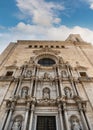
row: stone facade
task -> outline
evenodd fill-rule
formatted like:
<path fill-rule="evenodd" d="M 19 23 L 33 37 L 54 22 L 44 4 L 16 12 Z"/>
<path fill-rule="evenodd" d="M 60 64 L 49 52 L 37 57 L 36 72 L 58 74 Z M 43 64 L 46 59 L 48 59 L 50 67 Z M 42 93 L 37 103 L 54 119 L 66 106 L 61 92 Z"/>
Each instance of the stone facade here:
<path fill-rule="evenodd" d="M 6 50 L 1 54 L 0 59 L 0 126 L 0 130 L 93 130 L 93 58 L 92 60 L 93 54 L 93 46 L 87 42 L 83 41 L 79 35 L 71 35 L 64 41 L 28 41 L 30 40 L 25 41 L 21 40 L 16 43 L 10 43 Z"/>

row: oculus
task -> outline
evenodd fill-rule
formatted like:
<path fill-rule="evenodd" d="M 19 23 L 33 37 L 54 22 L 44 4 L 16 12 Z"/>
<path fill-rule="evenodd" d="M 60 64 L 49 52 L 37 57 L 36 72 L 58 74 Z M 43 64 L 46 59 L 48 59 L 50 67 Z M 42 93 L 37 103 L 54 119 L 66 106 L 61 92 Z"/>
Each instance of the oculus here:
<path fill-rule="evenodd" d="M 46 67 L 49 67 L 57 63 L 52 59 L 50 58 L 43 58 L 39 60 L 38 63 L 39 64 Z"/>

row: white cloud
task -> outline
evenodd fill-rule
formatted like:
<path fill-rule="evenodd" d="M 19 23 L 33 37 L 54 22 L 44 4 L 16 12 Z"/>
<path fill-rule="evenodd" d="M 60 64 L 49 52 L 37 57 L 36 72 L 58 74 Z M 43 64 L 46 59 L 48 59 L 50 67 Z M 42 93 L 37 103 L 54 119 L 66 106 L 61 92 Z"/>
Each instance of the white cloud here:
<path fill-rule="evenodd" d="M 38 24 L 44 26 L 51 26 L 54 22 L 56 25 L 56 23 L 58 24 L 61 20 L 62 19 L 58 18 L 55 12 L 57 12 L 59 10 L 64 10 L 64 6 L 60 4 L 58 4 L 54 2 L 47 2 L 44 0 L 16 0 L 17 4 L 17 6 L 21 12 L 22 14 L 23 15 L 19 15 L 22 16 L 24 19 L 23 14 L 24 14 L 25 17 L 29 17 L 34 24 Z"/>
<path fill-rule="evenodd" d="M 93 0 L 82 0 L 89 4 L 91 10 L 92 8 L 93 10 Z"/>
<path fill-rule="evenodd" d="M 63 26 L 63 25 L 58 27 L 50 26 L 51 27 L 46 27 L 38 25 L 34 25 L 26 24 L 22 22 L 21 22 L 14 27 L 10 28 L 9 29 L 7 33 L 0 33 L 0 50 L 1 52 L 8 43 L 9 45 L 9 42 L 14 42 L 18 40 L 65 40 L 69 35 L 70 34 L 76 34 L 76 33 L 81 35 L 81 36 L 84 40 L 93 44 L 93 31 L 89 29 L 80 27 L 78 26 L 76 26 L 72 28 L 66 27 L 68 26 Z"/>

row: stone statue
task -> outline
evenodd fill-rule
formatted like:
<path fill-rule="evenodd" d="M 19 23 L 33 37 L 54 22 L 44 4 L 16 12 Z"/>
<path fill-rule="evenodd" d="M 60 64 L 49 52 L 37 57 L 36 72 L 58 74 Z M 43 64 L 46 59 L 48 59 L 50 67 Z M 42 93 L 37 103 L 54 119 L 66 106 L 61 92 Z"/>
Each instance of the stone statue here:
<path fill-rule="evenodd" d="M 28 88 L 23 88 L 22 91 L 22 97 L 25 98 L 28 94 Z"/>
<path fill-rule="evenodd" d="M 72 130 L 82 130 L 82 129 L 77 118 L 72 118 L 71 122 Z"/>
<path fill-rule="evenodd" d="M 48 73 L 45 72 L 44 75 L 44 79 L 48 79 L 49 77 Z"/>
<path fill-rule="evenodd" d="M 70 89 L 67 87 L 64 89 L 65 93 L 65 94 L 67 98 L 71 98 L 72 94 Z"/>
<path fill-rule="evenodd" d="M 65 70 L 62 70 L 61 72 L 61 76 L 64 77 L 68 76 L 67 75 Z"/>
<path fill-rule="evenodd" d="M 12 130 L 21 130 L 21 125 L 22 125 L 20 120 L 15 120 L 14 124 L 13 122 Z"/>
<path fill-rule="evenodd" d="M 49 99 L 50 97 L 50 90 L 47 88 L 46 87 L 43 91 L 43 98 L 45 99 Z"/>
<path fill-rule="evenodd" d="M 32 71 L 31 70 L 27 70 L 26 74 L 26 78 L 27 76 L 28 78 L 32 76 Z"/>

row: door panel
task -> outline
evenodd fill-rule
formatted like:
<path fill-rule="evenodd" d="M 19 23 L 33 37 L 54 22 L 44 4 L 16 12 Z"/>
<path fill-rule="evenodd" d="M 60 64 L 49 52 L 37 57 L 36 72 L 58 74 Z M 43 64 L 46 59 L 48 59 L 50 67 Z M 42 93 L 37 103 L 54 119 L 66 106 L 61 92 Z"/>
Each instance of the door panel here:
<path fill-rule="evenodd" d="M 35 130 L 56 130 L 56 120 L 55 116 L 38 116 L 37 119 L 37 129 Z"/>

